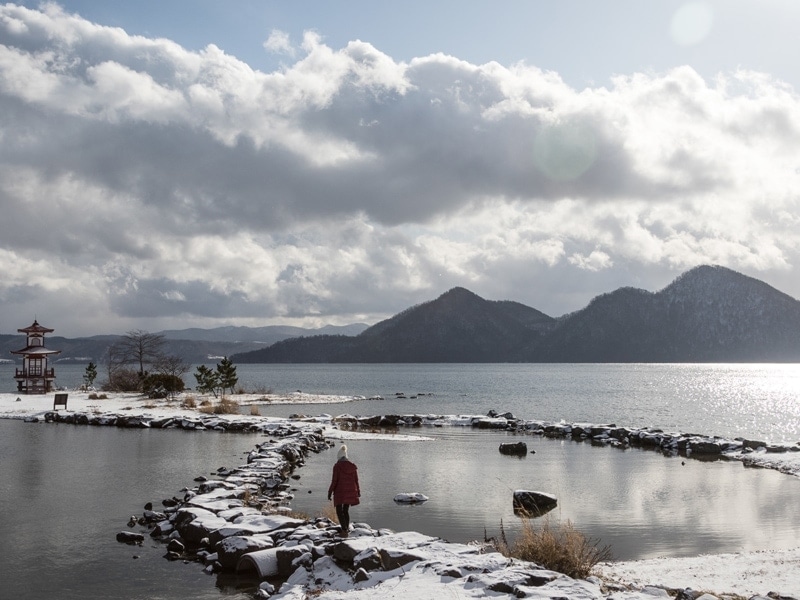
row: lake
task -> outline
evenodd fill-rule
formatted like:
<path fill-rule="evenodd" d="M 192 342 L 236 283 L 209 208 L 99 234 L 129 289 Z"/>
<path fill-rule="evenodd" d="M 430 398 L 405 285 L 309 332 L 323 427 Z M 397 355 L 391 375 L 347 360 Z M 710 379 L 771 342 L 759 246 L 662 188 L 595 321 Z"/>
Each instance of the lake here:
<path fill-rule="evenodd" d="M 427 442 L 348 441 L 362 480 L 362 504 L 352 510 L 354 520 L 395 529 L 413 529 L 459 542 L 499 533 L 500 523 L 512 534 L 517 523 L 511 508 L 511 490 L 524 488 L 552 492 L 560 499 L 552 518 L 568 519 L 589 536 L 611 546 L 616 559 L 795 547 L 800 539 L 800 478 L 744 467 L 738 462 L 689 460 L 636 449 L 626 451 L 563 440 L 523 437 L 534 453 L 520 459 L 498 454 L 499 442 L 519 439 L 503 433 L 446 428 L 414 430 L 434 438 Z M 13 597 L 108 598 L 211 598 L 249 596 L 234 580 L 205 575 L 198 564 L 170 563 L 162 558 L 165 548 L 148 540 L 142 549 L 118 544 L 114 538 L 132 514 L 141 514 L 144 503 L 174 496 L 196 476 L 244 462 L 244 455 L 261 436 L 172 431 L 146 431 L 0 421 L 0 516 L 3 589 Z M 800 439 L 800 367 L 796 365 L 240 365 L 237 369 L 244 389 L 280 392 L 292 391 L 385 397 L 342 404 L 296 406 L 262 405 L 263 415 L 415 413 L 484 414 L 491 408 L 525 418 L 640 426 L 778 441 Z M 335 453 L 323 451 L 299 470 L 293 507 L 313 515 L 321 511 Z M 83 365 L 55 366 L 59 384 L 70 387 L 80 384 Z M 419 506 L 398 506 L 391 500 L 396 492 L 424 492 L 431 500 Z M 0 365 L 0 385 L 13 392 L 13 366 Z"/>

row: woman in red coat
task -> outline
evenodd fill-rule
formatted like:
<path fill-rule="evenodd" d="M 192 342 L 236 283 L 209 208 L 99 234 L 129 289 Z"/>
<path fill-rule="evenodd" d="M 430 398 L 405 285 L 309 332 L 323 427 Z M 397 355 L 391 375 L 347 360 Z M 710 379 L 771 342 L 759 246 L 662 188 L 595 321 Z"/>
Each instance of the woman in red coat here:
<path fill-rule="evenodd" d="M 342 445 L 338 451 L 337 462 L 334 464 L 331 483 L 328 492 L 328 501 L 333 496 L 334 503 L 341 530 L 341 534 L 344 538 L 348 536 L 350 520 L 349 511 L 350 506 L 359 504 L 360 493 L 357 466 L 348 459 L 346 446 Z"/>

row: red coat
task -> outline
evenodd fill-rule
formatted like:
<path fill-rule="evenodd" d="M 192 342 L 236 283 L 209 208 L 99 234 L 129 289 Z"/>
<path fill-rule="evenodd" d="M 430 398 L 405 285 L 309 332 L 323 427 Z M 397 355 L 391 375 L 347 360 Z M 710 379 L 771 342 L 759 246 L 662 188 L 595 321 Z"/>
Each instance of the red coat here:
<path fill-rule="evenodd" d="M 346 459 L 340 459 L 334 464 L 331 483 L 328 492 L 329 498 L 333 493 L 334 505 L 348 504 L 346 505 L 359 505 L 360 491 L 357 468 L 355 464 Z"/>

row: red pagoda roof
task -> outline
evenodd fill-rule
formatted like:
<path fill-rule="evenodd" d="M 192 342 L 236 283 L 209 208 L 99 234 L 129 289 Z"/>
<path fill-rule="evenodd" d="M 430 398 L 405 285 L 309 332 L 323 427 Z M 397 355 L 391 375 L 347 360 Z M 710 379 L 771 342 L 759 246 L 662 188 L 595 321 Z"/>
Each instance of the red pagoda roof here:
<path fill-rule="evenodd" d="M 18 354 L 30 356 L 42 356 L 61 353 L 61 350 L 54 350 L 46 348 L 42 346 L 28 346 L 20 350 L 14 351 L 9 351 L 13 354 Z"/>
<path fill-rule="evenodd" d="M 39 324 L 37 320 L 35 320 L 32 325 L 25 328 L 17 329 L 18 332 L 27 334 L 34 333 L 50 333 L 54 331 L 54 329 L 44 327 Z"/>

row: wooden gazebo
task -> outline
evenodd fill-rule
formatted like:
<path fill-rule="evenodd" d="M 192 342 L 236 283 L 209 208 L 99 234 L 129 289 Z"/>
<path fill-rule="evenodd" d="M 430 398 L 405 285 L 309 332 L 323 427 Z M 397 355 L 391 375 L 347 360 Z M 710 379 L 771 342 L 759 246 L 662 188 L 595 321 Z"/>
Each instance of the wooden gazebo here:
<path fill-rule="evenodd" d="M 51 350 L 46 348 L 44 342 L 45 334 L 55 330 L 41 326 L 36 320 L 29 327 L 18 329 L 18 332 L 26 334 L 26 347 L 10 353 L 23 356 L 23 369 L 16 369 L 14 378 L 17 382 L 17 391 L 26 394 L 49 393 L 52 389 L 55 378 L 54 368 L 48 368 L 48 356 L 60 353 L 60 350 Z"/>

